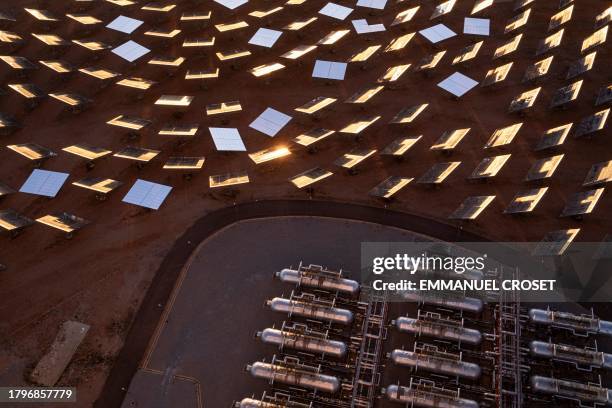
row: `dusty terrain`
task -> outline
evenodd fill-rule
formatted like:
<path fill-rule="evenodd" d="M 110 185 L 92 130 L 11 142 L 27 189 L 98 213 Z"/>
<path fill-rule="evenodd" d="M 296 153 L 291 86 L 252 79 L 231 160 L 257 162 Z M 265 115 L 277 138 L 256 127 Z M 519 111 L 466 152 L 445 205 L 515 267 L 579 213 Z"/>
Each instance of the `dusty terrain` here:
<path fill-rule="evenodd" d="M 272 49 L 250 48 L 252 55 L 235 63 L 217 61 L 214 51 L 243 48 L 258 26 L 280 29 L 291 22 L 314 15 L 326 3 L 310 0 L 260 20 L 247 16 L 259 6 L 249 3 L 232 12 L 213 2 L 185 1 L 165 16 L 140 9 L 141 5 L 120 7 L 104 1 L 88 3 L 16 0 L 0 4 L 0 10 L 16 15 L 18 22 L 2 22 L 3 29 L 18 33 L 26 40 L 20 47 L 0 44 L 1 54 L 21 55 L 35 62 L 41 59 L 64 59 L 79 68 L 95 65 L 123 74 L 155 80 L 159 84 L 137 97 L 139 91 L 114 85 L 101 86 L 100 80 L 75 72 L 64 79 L 43 67 L 23 75 L 0 63 L 0 80 L 5 94 L 0 96 L 0 112 L 12 115 L 23 125 L 18 132 L 0 138 L 0 181 L 18 190 L 33 168 L 29 161 L 3 146 L 34 141 L 59 153 L 43 164 L 43 168 L 72 174 L 56 198 L 50 199 L 19 193 L 1 199 L 0 209 L 12 208 L 32 219 L 56 211 L 66 211 L 92 221 L 70 241 L 46 226 L 32 225 L 16 238 L 0 237 L 0 262 L 8 267 L 0 276 L 0 384 L 20 384 L 51 342 L 61 321 L 73 319 L 92 325 L 90 334 L 60 382 L 79 386 L 80 406 L 87 407 L 96 399 L 142 299 L 162 260 L 177 238 L 199 218 L 211 211 L 241 202 L 269 199 L 305 199 L 309 193 L 297 189 L 286 179 L 318 165 L 335 173 L 314 188 L 316 199 L 384 206 L 366 194 L 373 186 L 392 174 L 418 178 L 434 163 L 452 160 L 463 162 L 439 190 L 409 184 L 388 207 L 442 221 L 470 195 L 496 195 L 496 199 L 475 222 L 462 224 L 464 229 L 494 240 L 538 241 L 551 229 L 580 228 L 579 241 L 600 241 L 611 229 L 612 199 L 605 193 L 596 210 L 581 221 L 557 218 L 570 194 L 579 191 L 590 165 L 611 159 L 609 126 L 590 139 L 569 139 L 557 151 L 566 155 L 554 176 L 543 184 L 551 188 L 531 216 L 517 218 L 501 214 L 516 192 L 530 187 L 523 181 L 531 163 L 552 153 L 532 151 L 543 130 L 582 119 L 598 110 L 593 105 L 597 90 L 610 83 L 610 41 L 599 48 L 594 68 L 586 74 L 579 99 L 565 111 L 548 110 L 553 91 L 564 85 L 568 64 L 579 58 L 582 39 L 593 32 L 594 19 L 608 4 L 597 0 L 578 2 L 560 47 L 550 52 L 556 58 L 548 75 L 537 85 L 544 87 L 535 106 L 525 118 L 506 113 L 511 99 L 536 85 L 520 84 L 525 68 L 542 57 L 535 57 L 536 44 L 547 35 L 548 19 L 557 11 L 557 1 L 535 2 L 519 48 L 505 60 L 515 62 L 506 82 L 494 90 L 476 88 L 457 101 L 435 85 L 455 70 L 449 60 L 477 38 L 459 35 L 434 46 L 417 34 L 403 51 L 377 54 L 366 63 L 350 64 L 344 81 L 330 83 L 310 78 L 314 59 L 344 61 L 368 45 L 388 43 L 391 38 L 434 25 L 429 19 L 435 3 L 424 2 L 413 21 L 362 37 L 353 31 L 350 19 L 367 18 L 370 23 L 383 22 L 387 25 L 408 5 L 389 2 L 384 11 L 357 8 L 344 23 L 320 15 L 315 23 L 297 32 L 286 31 Z M 292 156 L 258 167 L 243 153 L 216 153 L 207 126 L 238 127 L 249 152 L 281 144 L 295 147 Z M 342 103 L 352 94 L 374 84 L 388 66 L 419 61 L 420 57 L 445 48 L 448 55 L 429 76 L 410 71 L 362 106 Z M 492 18 L 492 30 L 475 61 L 457 69 L 480 82 L 488 70 L 503 63 L 490 59 L 494 49 L 513 36 L 502 32 L 507 20 L 514 15 L 512 3 L 503 2 L 477 16 Z M 106 50 L 94 53 L 73 44 L 59 52 L 30 36 L 48 31 L 67 39 L 91 38 L 117 46 L 130 38 L 152 49 L 151 54 L 130 65 Z M 93 170 L 87 171 L 84 160 L 60 150 L 79 141 L 117 151 L 130 144 L 163 151 L 141 170 L 127 160 L 111 157 L 100 159 Z M 355 147 L 383 148 L 398 135 L 424 135 L 401 162 L 376 155 L 364 162 L 355 176 L 332 164 L 336 158 Z M 331 29 L 350 28 L 352 33 L 333 46 L 322 46 L 267 78 L 254 78 L 246 69 L 277 60 L 281 54 L 301 44 L 314 44 Z M 182 12 L 213 10 L 213 24 L 247 19 L 251 27 L 219 34 L 212 26 L 191 28 L 172 39 L 143 36 L 144 31 L 154 28 L 174 29 Z M 14 83 L 34 83 L 47 92 L 74 92 L 93 99 L 93 105 L 79 115 L 67 112 L 60 102 L 47 98 L 34 106 L 5 86 Z M 339 130 L 348 123 L 370 113 L 383 117 L 358 137 L 338 133 L 318 144 L 318 151 L 312 154 L 290 141 L 301 132 L 317 127 Z M 159 211 L 149 211 L 120 202 L 136 177 L 173 186 L 172 193 Z M 269 105 L 294 117 L 274 140 L 249 128 L 248 124 Z M 465 180 L 482 158 L 503 152 L 513 155 L 497 178 L 485 184 Z M 87 175 L 109 177 L 126 183 L 102 203 L 90 193 L 69 184 Z M 190 181 L 161 167 L 169 155 L 206 156 L 206 165 Z M 449 159 L 428 149 L 445 130 L 471 126 L 472 130 Z M 247 169 L 252 181 L 227 193 L 208 188 L 208 175 Z M 523 128 L 512 143 L 489 153 L 481 148 L 494 130 L 524 120 Z M 121 113 L 154 120 L 134 141 L 125 130 L 104 124 Z M 156 134 L 160 127 L 170 122 L 201 124 L 198 135 L 182 144 L 175 138 Z M 102 27 L 120 14 L 145 20 L 144 26 L 129 36 Z M 400 108 L 428 102 L 430 107 L 410 125 L 387 125 Z M 171 108 L 152 105 L 162 94 L 195 95 L 192 105 L 178 114 Z M 313 117 L 292 110 L 320 95 L 336 97 L 340 100 Z M 442 21 L 459 34 L 474 2 L 460 2 Z M 206 104 L 240 100 L 243 111 L 210 118 L 203 112 Z M 183 80 L 185 71 L 220 66 L 220 78 L 202 83 Z M 183 66 L 170 69 L 145 64 L 151 56 L 186 56 Z M 180 47 L 183 38 L 216 36 L 214 49 L 188 49 Z M 37 22 L 22 7 L 46 8 L 63 20 L 56 23 Z M 63 15 L 80 12 L 94 15 L 105 23 L 86 29 Z M 274 0 L 260 7 L 267 10 L 284 3 Z"/>

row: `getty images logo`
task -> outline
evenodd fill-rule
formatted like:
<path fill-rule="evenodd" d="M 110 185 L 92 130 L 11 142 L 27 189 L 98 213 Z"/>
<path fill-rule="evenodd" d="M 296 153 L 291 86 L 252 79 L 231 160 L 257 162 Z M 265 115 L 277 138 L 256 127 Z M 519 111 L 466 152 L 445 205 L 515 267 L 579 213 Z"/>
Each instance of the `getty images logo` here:
<path fill-rule="evenodd" d="M 409 272 L 412 276 L 419 270 L 450 271 L 460 275 L 469 270 L 478 270 L 482 271 L 485 267 L 486 253 L 483 256 L 475 257 L 428 256 L 425 252 L 418 256 L 411 256 L 407 254 L 399 254 L 389 257 L 377 257 L 373 258 L 372 267 L 372 272 L 378 276 L 386 271 L 400 271 Z"/>

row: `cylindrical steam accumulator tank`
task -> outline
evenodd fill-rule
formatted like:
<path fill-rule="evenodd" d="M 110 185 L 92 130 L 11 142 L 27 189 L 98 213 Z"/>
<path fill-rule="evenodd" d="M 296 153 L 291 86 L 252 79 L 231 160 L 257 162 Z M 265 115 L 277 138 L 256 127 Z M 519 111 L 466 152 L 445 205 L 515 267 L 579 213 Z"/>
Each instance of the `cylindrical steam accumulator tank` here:
<path fill-rule="evenodd" d="M 242 401 L 235 403 L 234 408 L 284 408 L 283 406 L 273 403 L 269 403 L 249 398 L 244 398 Z"/>
<path fill-rule="evenodd" d="M 247 366 L 247 370 L 255 377 L 278 382 L 290 385 L 300 386 L 308 389 L 331 393 L 336 393 L 340 387 L 340 382 L 337 377 L 313 372 L 301 371 L 297 371 L 293 369 L 289 369 L 284 366 L 261 362 L 257 362 L 252 365 Z"/>
<path fill-rule="evenodd" d="M 479 299 L 470 297 L 454 298 L 446 298 L 442 296 L 430 294 L 425 294 L 414 291 L 407 291 L 403 293 L 404 298 L 409 301 L 420 302 L 426 303 L 442 307 L 446 307 L 454 310 L 458 310 L 476 313 L 481 313 L 483 308 L 483 302 Z"/>
<path fill-rule="evenodd" d="M 391 360 L 396 364 L 410 367 L 419 368 L 438 373 L 462 377 L 470 379 L 478 379 L 481 373 L 481 369 L 479 365 L 472 363 L 460 361 L 456 361 L 427 355 L 420 355 L 414 352 L 396 349 L 390 355 Z"/>
<path fill-rule="evenodd" d="M 243 400 L 234 404 L 234 408 L 310 408 L 310 405 L 301 404 L 297 403 L 289 403 L 289 406 L 285 403 L 280 404 L 268 402 L 263 401 L 250 398 L 244 398 Z"/>
<path fill-rule="evenodd" d="M 605 335 L 612 336 L 612 322 L 596 318 L 592 318 L 576 315 L 571 313 L 547 310 L 539 309 L 530 309 L 528 313 L 530 320 L 535 323 L 550 325 L 554 324 L 556 325 L 583 330 L 588 329 Z"/>
<path fill-rule="evenodd" d="M 264 343 L 296 349 L 313 353 L 330 355 L 336 357 L 341 357 L 345 355 L 348 347 L 343 342 L 326 339 L 313 338 L 302 334 L 279 330 L 270 328 L 266 328 L 263 332 L 256 333 Z"/>
<path fill-rule="evenodd" d="M 605 388 L 569 381 L 540 376 L 531 376 L 531 385 L 535 391 L 571 398 L 574 398 L 584 402 L 593 402 L 612 406 L 612 390 Z"/>
<path fill-rule="evenodd" d="M 289 313 L 317 320 L 327 321 L 342 324 L 349 325 L 353 319 L 353 313 L 348 310 L 339 308 L 322 306 L 301 301 L 290 300 L 283 298 L 276 297 L 266 303 L 275 311 L 289 314 Z"/>
<path fill-rule="evenodd" d="M 530 342 L 530 351 L 532 355 L 549 358 L 558 358 L 578 363 L 587 363 L 594 366 L 612 370 L 612 354 L 583 349 L 575 347 L 556 344 L 533 340 L 535 341 Z"/>
<path fill-rule="evenodd" d="M 400 331 L 424 335 L 435 338 L 458 341 L 465 343 L 477 345 L 481 343 L 482 337 L 481 333 L 477 330 L 461 327 L 460 326 L 456 327 L 448 326 L 434 322 L 420 320 L 407 317 L 401 317 L 396 320 L 396 326 Z"/>
<path fill-rule="evenodd" d="M 337 291 L 355 295 L 359 290 L 359 283 L 353 280 L 342 278 L 334 279 L 323 275 L 319 276 L 311 275 L 306 275 L 298 271 L 290 269 L 284 269 L 276 273 L 276 275 L 281 281 L 297 285 L 299 284 L 310 287 L 333 291 Z"/>
<path fill-rule="evenodd" d="M 454 399 L 446 396 L 427 392 L 420 390 L 418 392 L 408 387 L 400 386 L 393 384 L 395 385 L 389 385 L 384 392 L 389 400 L 397 402 L 400 402 L 417 407 L 430 408 L 480 408 L 477 402 L 473 400 L 458 398 Z"/>

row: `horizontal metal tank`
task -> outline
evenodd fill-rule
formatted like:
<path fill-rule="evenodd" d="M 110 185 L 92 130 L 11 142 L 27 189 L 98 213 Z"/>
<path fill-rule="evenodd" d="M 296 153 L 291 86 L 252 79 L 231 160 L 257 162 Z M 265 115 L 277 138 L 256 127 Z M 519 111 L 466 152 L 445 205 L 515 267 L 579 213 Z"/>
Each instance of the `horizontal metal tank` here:
<path fill-rule="evenodd" d="M 596 333 L 600 333 L 605 335 L 612 336 L 612 322 L 593 317 L 582 316 L 571 313 L 539 309 L 530 309 L 528 313 L 530 320 L 535 323 L 548 325 L 552 325 L 584 331 L 588 331 Z"/>
<path fill-rule="evenodd" d="M 336 357 L 343 357 L 347 351 L 347 347 L 345 343 L 337 341 L 311 336 L 304 334 L 270 328 L 266 328 L 263 332 L 258 332 L 257 335 L 264 343 L 276 345 L 318 354 L 330 355 Z"/>
<path fill-rule="evenodd" d="M 313 273 L 305 274 L 299 271 L 286 268 L 275 274 L 281 281 L 297 285 L 301 285 L 326 290 L 347 293 L 352 295 L 358 293 L 360 287 L 359 283 L 353 280 L 342 278 L 336 278 L 332 276 L 328 276 L 322 273 L 318 274 Z"/>
<path fill-rule="evenodd" d="M 608 369 L 608 370 L 612 369 L 612 354 L 605 353 L 566 345 L 561 345 L 539 341 L 532 341 L 530 344 L 530 351 L 532 355 L 548 358 L 555 358 L 580 364 Z"/>
<path fill-rule="evenodd" d="M 476 345 L 480 344 L 482 337 L 481 333 L 477 330 L 467 328 L 459 326 L 455 327 L 434 322 L 416 319 L 408 317 L 400 317 L 394 322 L 399 331 L 429 336 L 430 337 L 441 339 L 450 340 Z"/>
<path fill-rule="evenodd" d="M 275 365 L 268 363 L 260 362 L 256 362 L 252 365 L 247 366 L 247 370 L 255 377 L 290 385 L 300 386 L 304 388 L 330 393 L 336 393 L 340 387 L 340 382 L 337 377 L 313 372 L 298 370 L 280 365 Z"/>
<path fill-rule="evenodd" d="M 284 406 L 278 404 L 266 402 L 249 398 L 244 398 L 242 401 L 235 403 L 234 408 L 284 408 Z"/>
<path fill-rule="evenodd" d="M 243 400 L 234 404 L 234 408 L 312 408 L 308 405 L 290 402 L 277 403 L 269 402 L 258 400 L 251 398 L 244 398 Z"/>
<path fill-rule="evenodd" d="M 480 313 L 483 308 L 483 303 L 480 299 L 468 297 L 459 297 L 455 298 L 451 297 L 447 298 L 439 295 L 423 293 L 415 291 L 407 291 L 403 293 L 404 298 L 409 301 L 420 302 L 448 308 L 455 310 L 461 310 L 476 313 Z"/>
<path fill-rule="evenodd" d="M 353 321 L 353 313 L 349 310 L 338 308 L 318 305 L 302 301 L 291 300 L 283 298 L 276 297 L 266 303 L 275 311 L 289 314 L 289 313 L 313 319 L 348 325 Z"/>
<path fill-rule="evenodd" d="M 593 402 L 612 406 L 612 390 L 596 386 L 570 381 L 562 380 L 540 376 L 531 376 L 531 385 L 535 391 L 564 397 L 577 399 L 584 402 Z"/>
<path fill-rule="evenodd" d="M 398 365 L 407 366 L 453 376 L 457 376 L 474 380 L 479 378 L 481 374 L 481 369 L 479 365 L 472 363 L 449 359 L 433 355 L 421 354 L 414 352 L 397 349 L 390 352 L 390 357 L 393 362 Z"/>
<path fill-rule="evenodd" d="M 418 390 L 403 386 L 399 386 L 394 384 L 387 387 L 384 391 L 385 394 L 390 401 L 399 402 L 417 407 L 430 408 L 479 408 L 477 401 L 461 398 L 453 398 L 443 394 L 439 394 L 432 392 L 428 392 L 420 389 Z"/>

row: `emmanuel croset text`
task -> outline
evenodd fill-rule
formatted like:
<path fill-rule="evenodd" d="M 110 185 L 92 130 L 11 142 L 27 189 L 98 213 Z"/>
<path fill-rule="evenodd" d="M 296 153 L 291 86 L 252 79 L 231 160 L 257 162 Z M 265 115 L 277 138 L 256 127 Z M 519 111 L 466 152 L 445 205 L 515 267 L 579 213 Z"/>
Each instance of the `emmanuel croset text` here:
<path fill-rule="evenodd" d="M 372 272 L 376 275 L 380 275 L 387 271 L 406 272 L 413 276 L 419 271 L 445 272 L 450 279 L 431 279 L 421 278 L 417 280 L 403 279 L 390 282 L 379 279 L 373 281 L 372 286 L 374 290 L 407 291 L 490 291 L 506 290 L 513 291 L 553 291 L 557 280 L 545 279 L 474 279 L 463 275 L 469 271 L 482 273 L 486 266 L 486 255 L 475 257 L 432 256 L 425 254 L 414 256 L 406 254 L 398 254 L 390 257 L 375 257 L 372 261 Z M 457 274 L 457 279 L 452 279 L 452 273 Z"/>

